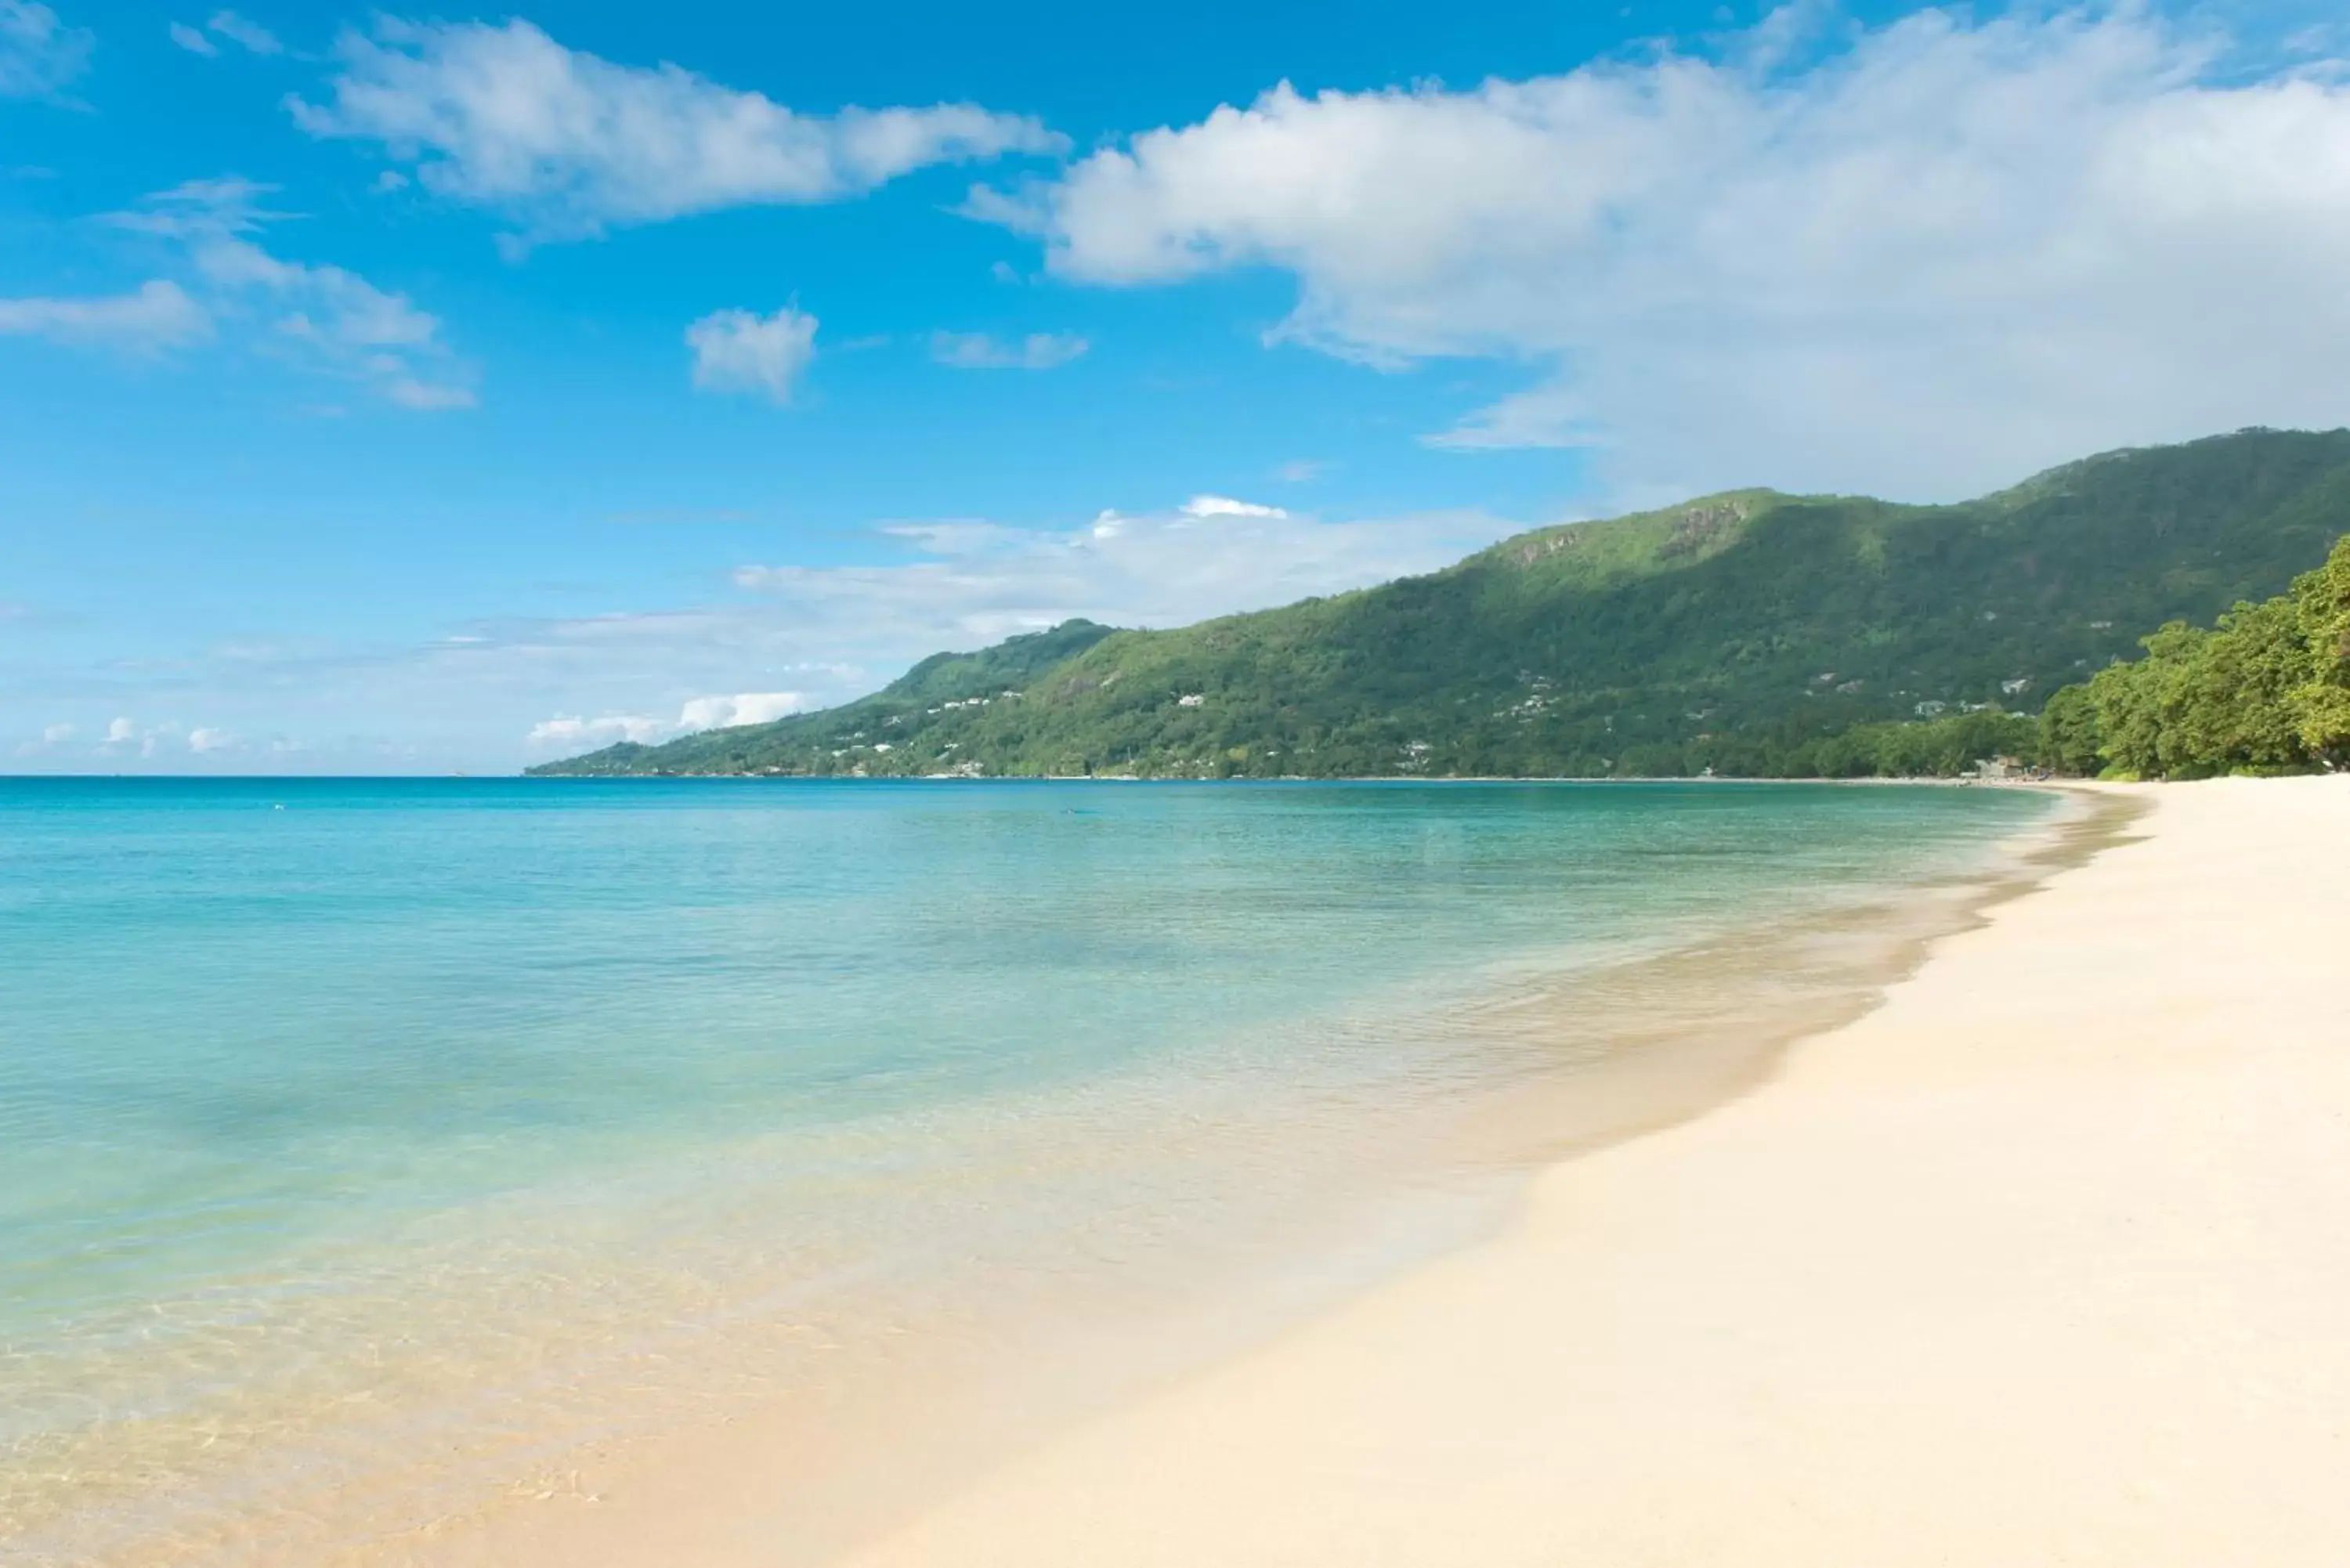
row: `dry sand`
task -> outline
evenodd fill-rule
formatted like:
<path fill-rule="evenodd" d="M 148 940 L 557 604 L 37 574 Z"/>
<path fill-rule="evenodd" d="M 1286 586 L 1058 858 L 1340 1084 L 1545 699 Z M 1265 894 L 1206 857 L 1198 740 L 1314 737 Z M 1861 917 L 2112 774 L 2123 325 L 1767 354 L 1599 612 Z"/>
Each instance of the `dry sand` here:
<path fill-rule="evenodd" d="M 1270 1345 L 1071 1431 L 852 1558 L 854 1568 L 1246 1568 L 1774 1565 L 2323 1565 L 2350 1564 L 2350 778 L 2167 786 L 2126 842 L 1947 940 L 1867 1018 L 1802 1045 L 1768 1085 L 1709 1116 L 1545 1172 L 1505 1234 L 1408 1276 Z"/>

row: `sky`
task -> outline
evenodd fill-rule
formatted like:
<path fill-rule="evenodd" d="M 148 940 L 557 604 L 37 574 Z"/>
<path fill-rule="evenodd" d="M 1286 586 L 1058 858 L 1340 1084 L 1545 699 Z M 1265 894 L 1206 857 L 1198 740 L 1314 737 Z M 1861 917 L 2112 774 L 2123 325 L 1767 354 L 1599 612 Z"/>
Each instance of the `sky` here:
<path fill-rule="evenodd" d="M 920 656 L 1084 617 L 1166 626 L 1425 571 L 1517 530 L 1752 484 L 1927 501 L 1980 494 L 2085 452 L 2260 425 L 2336 428 L 2350 410 L 2350 26 L 2322 4 L 2059 9 L 1451 4 L 763 7 L 548 1 L 515 12 L 0 0 L 0 771 L 494 774 L 604 743 L 768 719 L 875 690 Z"/>

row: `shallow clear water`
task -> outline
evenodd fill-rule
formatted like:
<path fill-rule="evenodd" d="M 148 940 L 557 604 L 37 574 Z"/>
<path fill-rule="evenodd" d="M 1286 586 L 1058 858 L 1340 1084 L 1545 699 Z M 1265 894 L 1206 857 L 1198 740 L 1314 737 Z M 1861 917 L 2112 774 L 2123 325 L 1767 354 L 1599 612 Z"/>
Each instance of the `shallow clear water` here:
<path fill-rule="evenodd" d="M 286 1485 L 358 1471 L 390 1421 L 476 1422 L 491 1394 L 537 1409 L 666 1333 L 876 1309 L 951 1314 L 981 1252 L 1053 1271 L 1114 1271 L 1365 1167 L 1279 1135 L 1286 1096 L 1363 1125 L 1525 1067 L 1523 1046 L 1486 1059 L 1445 1023 L 1534 981 L 1572 996 L 1575 974 L 1954 873 L 2050 808 L 2015 792 L 1839 787 L 0 780 L 0 1528 L 54 1558 L 202 1511 L 226 1516 Z"/>

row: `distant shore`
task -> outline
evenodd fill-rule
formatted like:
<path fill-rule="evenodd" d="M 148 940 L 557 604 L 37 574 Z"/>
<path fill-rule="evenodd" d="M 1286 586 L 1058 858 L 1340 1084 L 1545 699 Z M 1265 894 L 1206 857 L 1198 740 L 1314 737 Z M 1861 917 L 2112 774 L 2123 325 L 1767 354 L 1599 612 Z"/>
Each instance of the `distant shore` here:
<path fill-rule="evenodd" d="M 1553 1168 L 1504 1236 L 1416 1272 L 1269 1346 L 1069 1433 L 849 1560 L 858 1568 L 1253 1568 L 1257 1565 L 1906 1564 L 2310 1565 L 2350 1561 L 2350 1022 L 2339 988 L 2350 935 L 2350 779 L 2312 778 L 2177 785 L 2138 792 L 2152 808 L 2122 843 L 1950 938 L 1871 1015 L 1800 1045 L 1773 1082 L 1711 1115 Z"/>
<path fill-rule="evenodd" d="M 1752 776 L 1719 774 L 1662 775 L 1430 775 L 1399 774 L 1200 777 L 1107 774 L 803 774 L 758 773 L 649 774 L 525 774 L 518 776 L 553 781 L 681 783 L 705 780 L 730 782 L 868 784 L 941 783 L 961 784 L 1652 784 L 1942 786 L 1996 784 L 2007 787 L 2065 788 L 2086 784 L 2088 781 L 2056 776 L 1877 775 L 1838 777 Z"/>

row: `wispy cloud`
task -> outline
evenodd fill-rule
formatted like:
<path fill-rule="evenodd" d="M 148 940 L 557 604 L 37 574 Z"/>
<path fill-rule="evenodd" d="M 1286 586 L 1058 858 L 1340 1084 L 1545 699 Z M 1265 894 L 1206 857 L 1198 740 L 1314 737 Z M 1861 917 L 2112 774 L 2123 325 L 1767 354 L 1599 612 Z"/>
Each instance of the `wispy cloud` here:
<path fill-rule="evenodd" d="M 96 39 L 88 30 L 66 26 L 52 8 L 35 0 L 0 0 L 0 98 L 53 98 L 85 72 Z"/>
<path fill-rule="evenodd" d="M 168 28 L 170 38 L 182 48 L 206 57 L 217 57 L 221 51 L 213 38 L 224 39 L 253 54 L 265 57 L 284 54 L 284 45 L 270 30 L 232 10 L 217 10 L 201 28 L 175 20 Z"/>
<path fill-rule="evenodd" d="M 169 341 L 186 341 L 214 323 L 251 324 L 240 341 L 317 373 L 364 385 L 399 407 L 424 410 L 469 407 L 474 402 L 470 369 L 455 358 L 442 337 L 441 323 L 401 294 L 382 289 L 346 268 L 286 260 L 270 253 L 254 237 L 283 215 L 261 206 L 270 189 L 238 177 L 192 182 L 151 195 L 131 210 L 108 215 L 112 227 L 163 241 L 184 259 L 191 282 L 204 293 L 201 305 L 175 282 L 151 283 L 130 299 L 141 302 L 138 310 L 116 301 L 115 316 Z"/>
<path fill-rule="evenodd" d="M 1066 143 L 1035 119 L 959 103 L 803 115 L 756 92 L 733 89 L 673 65 L 632 67 L 566 47 L 528 22 L 420 24 L 384 18 L 371 34 L 347 33 L 336 50 L 342 65 L 327 103 L 288 99 L 296 123 L 315 136 L 372 140 L 441 196 L 505 213 L 529 242 L 592 236 L 612 225 L 650 223 L 735 205 L 816 203 L 855 196 L 922 166 L 1062 150 Z"/>
<path fill-rule="evenodd" d="M 205 26 L 213 33 L 236 43 L 251 53 L 265 56 L 275 56 L 284 52 L 284 45 L 269 29 L 243 16 L 234 10 L 224 9 L 214 12 Z"/>
<path fill-rule="evenodd" d="M 99 346 L 136 353 L 153 353 L 191 344 L 212 336 L 212 323 L 208 313 L 177 282 L 153 279 L 129 293 L 102 296 L 0 298 L 0 335 L 36 336 L 76 346 Z"/>
<path fill-rule="evenodd" d="M 1084 337 L 1070 333 L 1036 333 L 1014 340 L 1001 340 L 988 334 L 940 331 L 931 336 L 931 356 L 938 363 L 957 369 L 1045 370 L 1068 364 L 1087 352 L 1091 344 Z"/>
<path fill-rule="evenodd" d="M 693 321 L 683 335 L 693 357 L 692 381 L 697 388 L 709 391 L 754 393 L 780 405 L 788 403 L 800 376 L 814 359 L 817 317 L 788 305 L 765 317 L 740 308 L 718 310 Z"/>
<path fill-rule="evenodd" d="M 2298 59 L 2263 78 L 2219 67 L 2220 42 L 2142 6 L 2101 11 L 1918 12 L 1884 27 L 1804 34 L 1829 13 L 1791 7 L 1705 58 L 1671 51 L 1529 80 L 1305 96 L 1284 86 L 1188 125 L 1146 132 L 1024 189 L 976 192 L 965 210 L 1042 235 L 1051 270 L 1069 279 L 1130 287 L 1266 265 L 1295 275 L 1298 301 L 1280 337 L 1388 366 L 1466 354 L 1547 367 L 1524 392 L 1467 417 L 1434 440 L 1454 449 L 1590 444 L 1602 469 L 1627 483 L 1773 483 L 1929 496 L 1971 492 L 2084 451 L 2261 423 L 2333 426 L 2348 415 L 2339 368 L 2350 355 L 2350 90 L 2341 62 Z"/>

